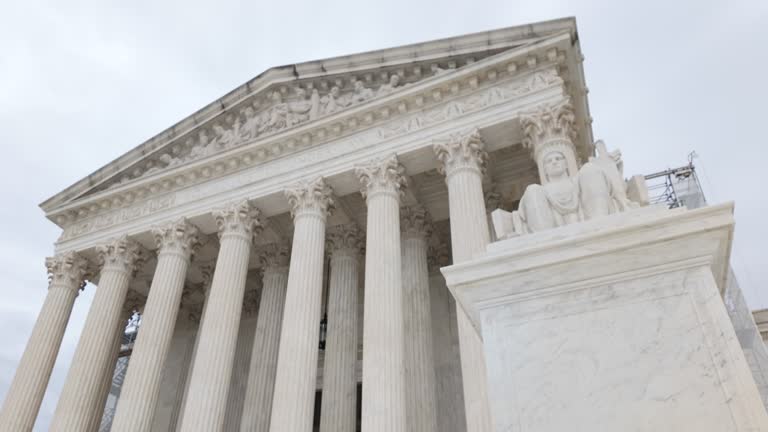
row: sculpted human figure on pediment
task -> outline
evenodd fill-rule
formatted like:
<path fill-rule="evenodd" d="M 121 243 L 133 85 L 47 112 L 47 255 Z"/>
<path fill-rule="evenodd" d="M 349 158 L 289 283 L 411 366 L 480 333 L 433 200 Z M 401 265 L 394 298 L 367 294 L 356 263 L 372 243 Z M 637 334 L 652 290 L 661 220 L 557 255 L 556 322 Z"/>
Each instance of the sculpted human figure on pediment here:
<path fill-rule="evenodd" d="M 374 97 L 374 92 L 370 89 L 365 87 L 361 80 L 356 80 L 354 83 L 354 89 L 352 95 L 352 103 L 361 103 L 365 101 Z"/>
<path fill-rule="evenodd" d="M 527 187 L 520 201 L 518 210 L 510 213 L 502 210 L 493 211 L 493 221 L 497 234 L 500 238 L 537 232 L 630 210 L 640 206 L 627 197 L 627 188 L 623 175 L 621 156 L 619 151 L 608 152 L 602 140 L 595 143 L 597 156 L 592 158 L 579 169 L 577 173 L 570 173 L 565 155 L 560 150 L 554 149 L 543 156 L 543 165 L 546 181 L 542 184 L 532 184 Z"/>
<path fill-rule="evenodd" d="M 329 92 L 326 96 L 322 97 L 320 101 L 322 108 L 322 114 L 326 115 L 334 113 L 348 106 L 351 102 L 347 98 L 342 96 L 340 90 L 339 86 L 332 86 Z"/>
<path fill-rule="evenodd" d="M 320 98 L 317 90 L 314 88 L 309 99 L 306 95 L 306 90 L 301 87 L 296 87 L 295 91 L 297 98 L 297 100 L 289 104 L 288 126 L 296 125 L 316 118 L 319 111 Z"/>
<path fill-rule="evenodd" d="M 343 89 L 341 78 L 336 80 L 336 85 L 331 86 L 327 93 L 321 96 L 320 91 L 310 85 L 303 87 L 297 84 L 293 88 L 293 97 L 284 101 L 285 88 L 268 93 L 269 102 L 263 105 L 254 99 L 237 111 L 224 114 L 225 118 L 217 120 L 211 125 L 198 130 L 182 144 L 177 144 L 174 152 L 166 152 L 139 166 L 109 186 L 110 188 L 127 183 L 137 178 L 199 159 L 235 147 L 264 135 L 274 133 L 342 110 L 378 97 L 383 97 L 411 84 L 403 83 L 403 76 L 399 73 L 392 73 L 389 78 L 376 89 L 366 86 L 365 81 L 358 79 L 352 79 L 352 88 Z M 455 70 L 455 65 L 445 70 L 433 64 L 432 76 Z"/>
<path fill-rule="evenodd" d="M 395 91 L 396 87 L 400 84 L 400 78 L 399 74 L 393 74 L 387 83 L 381 85 L 376 94 L 377 97 L 387 95 Z"/>

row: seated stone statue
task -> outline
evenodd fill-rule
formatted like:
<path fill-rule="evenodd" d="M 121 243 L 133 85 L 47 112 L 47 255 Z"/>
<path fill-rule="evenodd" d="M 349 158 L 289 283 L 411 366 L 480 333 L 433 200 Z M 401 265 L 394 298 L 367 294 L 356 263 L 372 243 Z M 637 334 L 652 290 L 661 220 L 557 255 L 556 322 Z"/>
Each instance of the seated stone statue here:
<path fill-rule="evenodd" d="M 543 165 L 547 181 L 544 185 L 532 184 L 527 187 L 520 201 L 518 210 L 511 213 L 500 210 L 494 211 L 492 215 L 494 227 L 499 238 L 537 232 L 616 213 L 640 206 L 628 199 L 622 169 L 623 165 L 618 151 L 608 152 L 603 141 L 596 142 L 597 157 L 593 157 L 574 175 L 568 174 L 566 156 L 559 151 L 552 151 L 544 156 Z"/>

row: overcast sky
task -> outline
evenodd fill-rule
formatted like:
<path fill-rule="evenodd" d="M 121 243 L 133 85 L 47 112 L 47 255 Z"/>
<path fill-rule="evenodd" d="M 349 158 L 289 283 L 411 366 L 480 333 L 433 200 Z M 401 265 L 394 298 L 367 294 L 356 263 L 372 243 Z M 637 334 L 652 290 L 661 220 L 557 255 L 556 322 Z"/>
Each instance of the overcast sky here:
<path fill-rule="evenodd" d="M 710 202 L 736 201 L 737 227 L 733 262 L 751 308 L 768 307 L 768 267 L 763 249 L 768 242 L 766 184 L 768 69 L 768 1 L 543 1 L 348 1 L 218 2 L 184 1 L 7 1 L 0 8 L 0 144 L 4 161 L 0 176 L 0 325 L 4 332 L 0 346 L 0 401 L 4 397 L 47 290 L 44 262 L 61 230 L 45 219 L 37 204 L 269 67 L 576 15 L 582 50 L 595 136 L 624 151 L 625 174 L 648 173 L 685 164 L 688 152 L 695 150 L 705 192 Z M 76 303 L 35 431 L 46 431 L 93 294 L 92 287 L 81 294 Z"/>

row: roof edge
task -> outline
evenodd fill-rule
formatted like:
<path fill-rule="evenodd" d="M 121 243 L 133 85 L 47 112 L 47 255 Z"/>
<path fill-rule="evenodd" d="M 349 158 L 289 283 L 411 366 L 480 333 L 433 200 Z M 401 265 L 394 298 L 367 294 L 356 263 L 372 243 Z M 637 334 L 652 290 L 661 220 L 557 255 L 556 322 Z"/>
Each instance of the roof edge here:
<path fill-rule="evenodd" d="M 390 63 L 417 59 L 426 60 L 432 57 L 445 57 L 446 53 L 457 55 L 480 49 L 491 49 L 499 45 L 506 45 L 529 38 L 546 36 L 568 31 L 573 41 L 578 38 L 575 17 L 566 17 L 557 19 L 472 33 L 376 50 L 274 67 L 269 68 L 255 77 L 189 115 L 125 153 L 40 203 L 39 207 L 48 213 L 58 205 L 98 184 L 102 176 L 113 174 L 108 172 L 116 165 L 125 165 L 154 151 L 171 140 L 208 121 L 212 115 L 218 115 L 239 102 L 245 97 L 280 81 L 288 82 L 323 75 L 332 75 L 366 68 L 386 66 Z"/>

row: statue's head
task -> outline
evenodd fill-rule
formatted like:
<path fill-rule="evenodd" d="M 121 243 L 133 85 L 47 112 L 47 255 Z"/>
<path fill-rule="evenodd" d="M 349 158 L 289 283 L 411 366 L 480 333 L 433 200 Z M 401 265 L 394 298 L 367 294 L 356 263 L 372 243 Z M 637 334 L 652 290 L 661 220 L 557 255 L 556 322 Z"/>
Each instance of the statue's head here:
<path fill-rule="evenodd" d="M 567 173 L 567 162 L 565 156 L 562 152 L 554 151 L 549 153 L 544 157 L 543 164 L 545 173 L 549 178 L 556 177 L 560 177 Z"/>
<path fill-rule="evenodd" d="M 354 84 L 354 89 L 358 91 L 362 90 L 363 88 L 363 82 L 359 80 L 356 80 Z"/>
<path fill-rule="evenodd" d="M 301 100 L 305 99 L 306 93 L 306 91 L 301 87 L 296 87 L 295 93 L 296 93 L 297 98 Z"/>
<path fill-rule="evenodd" d="M 400 82 L 400 78 L 399 74 L 393 74 L 390 78 L 390 84 L 392 87 L 396 87 L 399 83 Z"/>
<path fill-rule="evenodd" d="M 330 91 L 330 94 L 335 97 L 338 97 L 340 92 L 340 90 L 338 86 L 333 86 Z"/>

